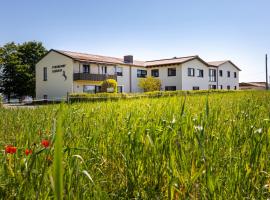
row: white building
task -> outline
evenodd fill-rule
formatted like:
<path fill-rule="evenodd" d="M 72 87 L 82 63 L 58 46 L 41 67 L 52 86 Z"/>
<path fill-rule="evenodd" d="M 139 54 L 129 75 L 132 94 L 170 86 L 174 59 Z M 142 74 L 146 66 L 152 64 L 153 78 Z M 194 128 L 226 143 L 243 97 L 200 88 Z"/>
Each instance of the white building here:
<path fill-rule="evenodd" d="M 198 56 L 180 57 L 176 57 L 169 59 L 165 59 L 149 61 L 139 61 L 133 60 L 133 56 L 124 56 L 124 58 L 118 58 L 66 51 L 55 50 L 51 49 L 36 65 L 36 99 L 48 99 L 63 98 L 69 93 L 81 93 L 85 92 L 92 93 L 99 92 L 102 81 L 109 78 L 117 80 L 118 86 L 118 91 L 127 93 L 134 92 L 143 92 L 138 86 L 139 80 L 148 76 L 152 76 L 161 79 L 162 90 L 203 90 L 220 88 L 221 89 L 239 89 L 239 73 L 240 69 L 230 61 L 214 62 L 207 63 Z"/>
<path fill-rule="evenodd" d="M 209 66 L 213 67 L 217 67 L 216 68 L 218 72 L 217 77 L 217 88 L 220 89 L 229 89 L 227 90 L 234 89 L 239 89 L 239 71 L 241 71 L 234 63 L 229 60 L 224 60 L 226 61 L 220 61 L 208 62 Z"/>

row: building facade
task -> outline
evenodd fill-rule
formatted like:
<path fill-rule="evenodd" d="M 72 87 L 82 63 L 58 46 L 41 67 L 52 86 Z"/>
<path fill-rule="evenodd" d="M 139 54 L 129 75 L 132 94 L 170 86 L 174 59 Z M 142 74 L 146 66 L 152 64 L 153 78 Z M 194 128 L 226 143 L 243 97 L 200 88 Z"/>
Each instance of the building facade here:
<path fill-rule="evenodd" d="M 69 93 L 95 93 L 100 92 L 102 81 L 109 79 L 115 79 L 118 84 L 118 91 L 127 93 L 144 92 L 138 86 L 140 79 L 150 76 L 161 79 L 161 90 L 196 90 L 219 89 L 239 89 L 239 73 L 240 69 L 230 61 L 211 62 L 207 63 L 198 56 L 176 57 L 169 59 L 165 59 L 149 61 L 139 61 L 133 60 L 133 56 L 124 56 L 124 58 L 118 58 L 65 51 L 55 50 L 51 49 L 36 65 L 36 99 L 57 99 L 64 98 Z"/>

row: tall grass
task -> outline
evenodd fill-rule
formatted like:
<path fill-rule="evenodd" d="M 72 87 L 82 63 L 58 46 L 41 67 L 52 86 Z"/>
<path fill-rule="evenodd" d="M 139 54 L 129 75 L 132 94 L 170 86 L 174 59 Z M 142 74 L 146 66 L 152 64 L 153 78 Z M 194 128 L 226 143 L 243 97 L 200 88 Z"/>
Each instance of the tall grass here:
<path fill-rule="evenodd" d="M 42 199 L 51 199 L 56 194 L 65 199 L 226 199 L 266 199 L 270 197 L 269 189 L 270 179 L 269 141 L 270 133 L 270 94 L 266 92 L 236 92 L 234 93 L 202 95 L 191 96 L 167 97 L 156 99 L 141 99 L 86 103 L 79 103 L 65 106 L 62 112 L 62 123 L 57 113 L 61 105 L 44 106 L 34 109 L 20 109 L 14 110 L 0 109 L 0 143 L 3 149 L 5 145 L 11 144 L 19 148 L 15 155 L 1 153 L 0 178 L 0 196 L 5 199 L 12 199 L 16 198 L 27 199 L 37 198 Z M 39 141 L 43 139 L 48 139 L 53 143 L 47 148 L 43 148 Z M 33 149 L 33 154 L 27 156 L 23 153 L 25 148 Z M 63 175 L 62 184 L 59 174 Z"/>
<path fill-rule="evenodd" d="M 63 196 L 63 177 L 62 158 L 62 154 L 63 148 L 62 150 L 63 136 L 62 124 L 63 122 L 63 103 L 62 105 L 61 103 L 60 108 L 57 114 L 56 131 L 55 137 L 54 154 L 54 184 L 55 194 L 55 198 L 59 200 L 63 199 L 62 194 Z"/>

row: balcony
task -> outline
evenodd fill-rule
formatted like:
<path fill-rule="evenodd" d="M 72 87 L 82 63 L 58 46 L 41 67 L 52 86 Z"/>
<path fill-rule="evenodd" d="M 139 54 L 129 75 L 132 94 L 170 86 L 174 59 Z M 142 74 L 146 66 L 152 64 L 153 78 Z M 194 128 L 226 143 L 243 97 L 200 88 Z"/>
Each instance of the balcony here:
<path fill-rule="evenodd" d="M 73 80 L 76 81 L 80 80 L 97 81 L 103 81 L 107 79 L 112 79 L 117 80 L 117 75 L 112 75 L 102 74 L 98 74 L 82 73 L 74 73 L 73 76 Z"/>

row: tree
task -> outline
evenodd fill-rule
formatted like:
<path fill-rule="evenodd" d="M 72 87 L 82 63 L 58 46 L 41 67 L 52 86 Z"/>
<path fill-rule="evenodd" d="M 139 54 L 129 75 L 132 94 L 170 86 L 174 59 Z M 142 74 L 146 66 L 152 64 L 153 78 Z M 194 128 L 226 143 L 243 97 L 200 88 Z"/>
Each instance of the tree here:
<path fill-rule="evenodd" d="M 112 79 L 108 79 L 106 80 L 105 80 L 102 82 L 101 89 L 102 92 L 112 92 L 116 93 L 117 91 L 117 84 L 116 80 Z"/>
<path fill-rule="evenodd" d="M 161 88 L 161 83 L 160 79 L 151 77 L 146 77 L 148 78 L 142 78 L 139 82 L 139 84 L 138 84 L 140 88 L 144 90 L 144 92 L 157 91 L 159 91 Z"/>
<path fill-rule="evenodd" d="M 17 85 L 15 93 L 19 95 L 20 96 L 28 95 L 34 97 L 35 95 L 35 65 L 38 61 L 47 51 L 41 42 L 31 41 L 30 42 L 26 42 L 21 45 L 18 45 L 18 57 L 20 61 L 20 65 L 17 66 L 17 82 L 16 80 Z"/>
<path fill-rule="evenodd" d="M 15 93 L 16 70 L 16 66 L 19 64 L 17 52 L 17 46 L 13 41 L 12 43 L 8 43 L 2 47 L 0 47 L 0 55 L 1 75 L 1 92 L 7 95 L 8 99 L 9 101 L 11 97 L 11 95 Z"/>
<path fill-rule="evenodd" d="M 0 65 L 2 73 L 1 74 L 0 88 L 3 93 L 8 96 L 9 100 L 12 94 L 20 97 L 28 95 L 33 97 L 35 94 L 35 65 L 38 61 L 47 51 L 43 46 L 41 42 L 31 41 L 30 42 L 26 42 L 22 44 L 16 44 L 13 42 L 5 44 L 3 47 L 0 47 Z"/>

